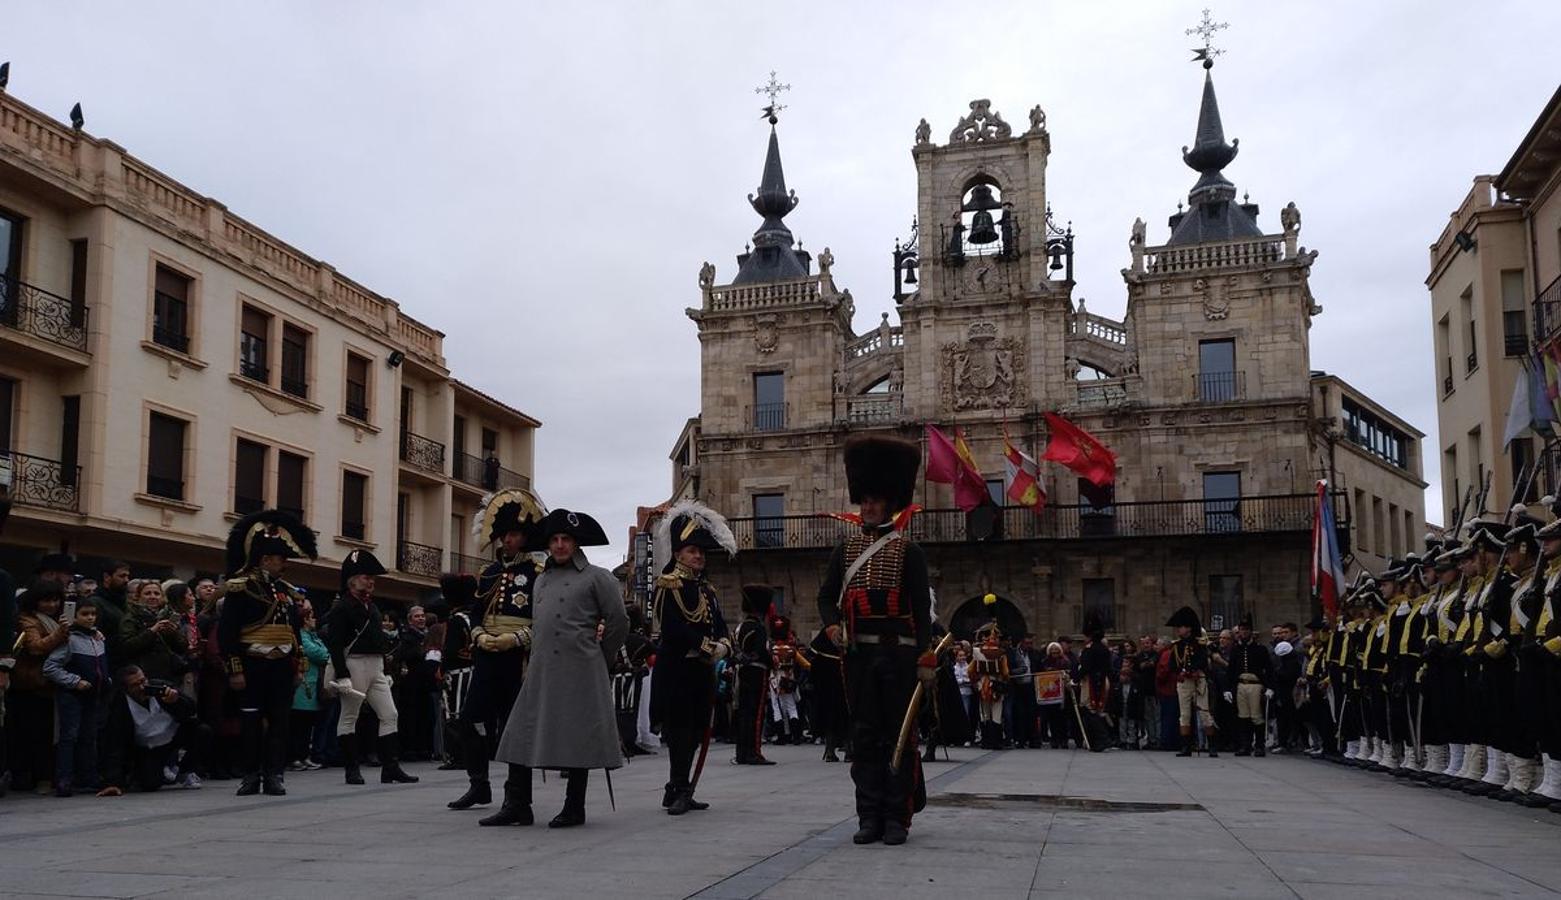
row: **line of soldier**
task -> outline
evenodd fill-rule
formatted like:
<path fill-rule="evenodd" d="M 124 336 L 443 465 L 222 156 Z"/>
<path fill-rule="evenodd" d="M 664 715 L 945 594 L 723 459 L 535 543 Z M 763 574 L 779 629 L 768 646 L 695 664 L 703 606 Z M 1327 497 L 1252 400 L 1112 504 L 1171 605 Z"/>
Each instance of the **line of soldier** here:
<path fill-rule="evenodd" d="M 1426 553 L 1395 560 L 1374 577 L 1363 573 L 1341 601 L 1342 611 L 1336 622 L 1314 621 L 1303 682 L 1313 727 L 1322 740 L 1313 755 L 1442 787 L 1561 813 L 1561 620 L 1561 517 L 1545 523 L 1518 505 L 1505 522 L 1483 517 L 1467 524 L 1462 540 L 1427 537 Z M 1548 496 L 1542 504 L 1553 517 L 1560 511 Z"/>

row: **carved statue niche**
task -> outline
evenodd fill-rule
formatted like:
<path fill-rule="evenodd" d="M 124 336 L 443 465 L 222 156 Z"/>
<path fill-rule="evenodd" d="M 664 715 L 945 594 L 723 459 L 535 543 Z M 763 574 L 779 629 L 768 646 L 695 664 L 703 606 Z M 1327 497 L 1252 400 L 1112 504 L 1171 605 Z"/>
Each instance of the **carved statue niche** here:
<path fill-rule="evenodd" d="M 942 349 L 941 401 L 944 407 L 956 411 L 982 409 L 1002 409 L 1022 406 L 1026 401 L 1026 385 L 1024 379 L 1024 348 L 1020 341 L 1012 337 L 998 337 L 996 324 L 989 322 L 977 322 L 968 326 L 966 340 L 946 343 Z"/>

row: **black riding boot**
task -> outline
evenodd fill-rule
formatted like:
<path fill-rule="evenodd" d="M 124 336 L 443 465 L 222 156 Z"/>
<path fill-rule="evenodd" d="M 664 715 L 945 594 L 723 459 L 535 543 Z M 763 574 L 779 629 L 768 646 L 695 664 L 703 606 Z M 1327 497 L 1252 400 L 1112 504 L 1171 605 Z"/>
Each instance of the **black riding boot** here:
<path fill-rule="evenodd" d="M 479 820 L 480 826 L 532 825 L 534 820 L 531 808 L 532 794 L 531 768 L 509 763 L 507 778 L 504 785 L 504 800 L 502 806 L 496 813 Z"/>
<path fill-rule="evenodd" d="M 380 736 L 378 740 L 379 754 L 381 761 L 381 783 L 416 783 L 421 779 L 405 772 L 399 765 L 399 745 L 398 734 L 392 733 Z"/>
<path fill-rule="evenodd" d="M 345 779 L 345 783 L 351 785 L 361 785 L 365 783 L 361 773 L 358 750 L 357 734 L 338 735 L 338 744 L 343 764 Z"/>
<path fill-rule="evenodd" d="M 239 796 L 251 796 L 259 793 L 261 789 L 262 750 L 260 745 L 262 738 L 262 724 L 259 712 L 241 714 L 241 746 L 240 751 L 242 781 L 235 795 Z"/>
<path fill-rule="evenodd" d="M 1251 738 L 1251 731 L 1250 724 L 1244 720 L 1237 720 L 1235 724 L 1234 746 L 1235 748 L 1234 755 L 1238 757 L 1249 756 L 1251 751 L 1249 745 Z"/>
<path fill-rule="evenodd" d="M 589 771 L 585 769 L 570 769 L 565 772 L 566 782 L 566 798 L 564 806 L 560 813 L 551 820 L 548 827 L 555 828 L 574 827 L 585 823 L 585 796 Z"/>

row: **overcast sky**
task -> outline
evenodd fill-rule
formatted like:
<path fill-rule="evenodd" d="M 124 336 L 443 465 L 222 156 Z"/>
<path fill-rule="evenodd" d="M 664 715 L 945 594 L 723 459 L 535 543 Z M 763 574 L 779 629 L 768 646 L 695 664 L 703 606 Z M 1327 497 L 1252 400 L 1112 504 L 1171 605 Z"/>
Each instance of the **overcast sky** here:
<path fill-rule="evenodd" d="M 657 503 L 671 491 L 668 452 L 685 419 L 698 412 L 699 342 L 683 308 L 699 304 L 695 275 L 708 258 L 725 282 L 758 220 L 743 199 L 759 180 L 766 135 L 754 89 L 773 69 L 792 86 L 780 130 L 788 181 L 802 202 L 787 221 L 810 251 L 833 248 L 837 283 L 853 290 L 860 332 L 893 308 L 889 252 L 914 215 L 913 129 L 924 116 L 941 143 L 972 98 L 983 97 L 1021 130 L 1032 104 L 1044 106 L 1053 143 L 1047 197 L 1077 233 L 1077 291 L 1097 314 L 1122 315 L 1129 226 L 1143 216 L 1153 245 L 1167 238 L 1166 221 L 1195 179 L 1178 152 L 1193 139 L 1202 71 L 1188 59 L 1201 2 L 675 2 L 104 2 L 7 2 L 0 58 L 12 60 L 9 92 L 61 119 L 80 100 L 90 133 L 102 136 L 380 293 L 446 334 L 445 353 L 455 375 L 542 419 L 535 473 L 545 501 L 596 514 L 616 543 L 595 559 L 611 566 L 621 558 L 635 506 Z M 1241 138 L 1241 155 L 1225 173 L 1262 208 L 1259 224 L 1276 234 L 1279 209 L 1293 199 L 1304 215 L 1301 243 L 1320 252 L 1311 283 L 1324 312 L 1312 326 L 1313 366 L 1342 376 L 1431 436 L 1424 452 L 1433 519 L 1439 483 L 1426 250 L 1477 174 L 1498 172 L 1556 87 L 1559 67 L 1539 41 L 1561 29 L 1561 2 L 1228 3 L 1212 12 L 1229 24 L 1215 76 L 1228 137 Z"/>

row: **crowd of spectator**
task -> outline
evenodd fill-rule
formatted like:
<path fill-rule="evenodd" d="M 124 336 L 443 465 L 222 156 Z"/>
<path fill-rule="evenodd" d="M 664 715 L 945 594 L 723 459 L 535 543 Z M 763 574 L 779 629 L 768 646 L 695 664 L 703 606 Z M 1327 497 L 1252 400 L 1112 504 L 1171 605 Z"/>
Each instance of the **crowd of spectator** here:
<path fill-rule="evenodd" d="M 198 790 L 204 781 L 233 779 L 239 763 L 239 715 L 218 644 L 216 623 L 223 603 L 223 583 L 209 576 L 187 581 L 136 577 L 128 563 L 112 562 L 97 577 L 74 574 L 75 562 L 65 554 L 44 557 L 25 588 L 4 587 L 14 595 L 14 607 L 3 611 L 9 637 L 0 652 L 11 668 L 0 672 L 5 727 L 0 769 L 0 790 L 27 790 L 64 797 L 87 792 L 106 797 L 170 787 Z M 388 612 L 380 623 L 392 649 L 385 662 L 395 682 L 401 744 L 407 760 L 431 760 L 443 754 L 444 720 L 439 659 L 444 627 L 434 612 L 414 606 L 403 617 Z M 318 624 L 332 598 L 310 598 L 304 603 L 301 636 L 303 671 L 293 701 L 289 768 L 296 771 L 339 765 L 335 734 L 339 703 L 321 689 L 328 653 Z M 357 727 L 372 737 L 378 726 L 367 708 Z"/>

